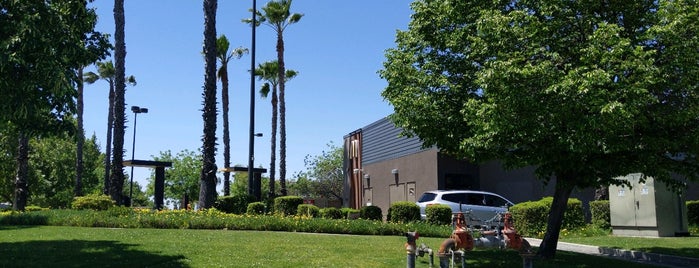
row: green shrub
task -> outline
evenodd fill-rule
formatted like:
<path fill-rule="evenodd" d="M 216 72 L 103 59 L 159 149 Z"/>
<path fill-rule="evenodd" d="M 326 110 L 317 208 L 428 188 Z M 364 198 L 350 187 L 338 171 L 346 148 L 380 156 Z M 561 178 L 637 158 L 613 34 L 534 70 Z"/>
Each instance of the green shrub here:
<path fill-rule="evenodd" d="M 298 196 L 281 196 L 283 197 L 278 197 L 274 199 L 274 208 L 275 214 L 286 216 L 293 216 L 297 214 L 297 209 L 299 205 L 303 204 L 303 199 Z"/>
<path fill-rule="evenodd" d="M 360 209 L 360 217 L 361 219 L 374 220 L 382 221 L 383 217 L 382 212 L 380 207 L 372 205 L 368 206 L 365 206 Z"/>
<path fill-rule="evenodd" d="M 401 223 L 415 222 L 420 220 L 420 209 L 418 205 L 413 202 L 405 201 L 401 201 L 391 204 L 391 216 L 390 218 L 392 222 Z"/>
<path fill-rule="evenodd" d="M 350 219 L 350 220 L 359 218 L 359 215 L 360 211 L 356 209 L 348 208 L 344 207 L 346 208 L 341 208 L 341 211 L 344 219 Z"/>
<path fill-rule="evenodd" d="M 219 197 L 215 202 L 213 207 L 222 212 L 236 214 L 240 215 L 245 213 L 249 204 L 255 201 L 255 197 L 251 195 L 245 194 L 240 195 L 228 196 Z"/>
<path fill-rule="evenodd" d="M 282 217 L 275 215 L 238 215 L 221 212 L 215 209 L 187 210 L 165 210 L 131 209 L 133 215 L 117 215 L 113 212 L 120 209 L 106 211 L 55 209 L 44 211 L 20 212 L 13 211 L 0 213 L 0 225 L 38 225 L 125 228 L 195 229 L 212 229 L 302 232 L 366 235 L 389 235 L 399 237 L 410 231 L 417 231 L 421 237 L 439 237 L 440 241 L 452 233 L 452 227 L 444 225 L 440 226 L 425 223 L 421 221 L 409 223 L 396 223 L 380 222 L 361 219 L 353 220 L 334 220 L 317 218 L 297 217 Z"/>
<path fill-rule="evenodd" d="M 319 216 L 319 209 L 317 206 L 310 204 L 302 204 L 297 206 L 297 215 L 301 216 L 312 217 L 310 218 L 315 218 Z"/>
<path fill-rule="evenodd" d="M 87 196 L 75 197 L 71 204 L 71 208 L 80 210 L 82 209 L 103 210 L 107 210 L 111 207 L 115 206 L 115 202 L 107 195 L 85 195 Z"/>
<path fill-rule="evenodd" d="M 320 209 L 320 217 L 326 219 L 342 219 L 343 217 L 342 211 L 340 209 L 333 207 L 327 207 L 329 208 L 324 208 Z"/>
<path fill-rule="evenodd" d="M 686 202 L 688 223 L 690 225 L 699 225 L 699 200 L 694 200 L 692 201 L 688 201 Z"/>
<path fill-rule="evenodd" d="M 25 212 L 36 211 L 43 211 L 50 210 L 47 208 L 43 208 L 39 206 L 30 205 L 25 207 Z"/>
<path fill-rule="evenodd" d="M 251 202 L 253 203 L 249 203 L 247 207 L 246 214 L 251 215 L 263 215 L 265 212 L 265 204 L 262 202 Z"/>
<path fill-rule="evenodd" d="M 538 201 L 533 201 L 520 203 L 510 208 L 514 220 L 514 224 L 517 232 L 525 236 L 541 237 L 545 232 L 549 213 L 553 198 L 551 197 L 546 197 Z M 572 230 L 584 226 L 584 214 L 581 201 L 574 198 L 569 198 L 567 208 L 563 218 L 562 229 Z"/>
<path fill-rule="evenodd" d="M 425 211 L 426 215 L 426 222 L 437 225 L 447 225 L 451 224 L 452 218 L 452 211 L 450 206 L 443 204 L 438 204 L 432 205 L 426 207 Z"/>
<path fill-rule="evenodd" d="M 600 200 L 598 201 L 592 201 L 589 203 L 590 207 L 591 217 L 591 224 L 599 228 L 603 229 L 607 229 L 611 227 L 610 220 L 610 208 L 608 200 Z"/>

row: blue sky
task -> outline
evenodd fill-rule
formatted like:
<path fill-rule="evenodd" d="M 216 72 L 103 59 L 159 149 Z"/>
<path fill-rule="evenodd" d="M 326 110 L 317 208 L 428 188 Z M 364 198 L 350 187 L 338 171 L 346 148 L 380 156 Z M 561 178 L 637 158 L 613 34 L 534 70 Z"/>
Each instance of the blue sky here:
<path fill-rule="evenodd" d="M 395 31 L 407 29 L 411 13 L 409 0 L 367 0 L 339 1 L 295 0 L 291 11 L 305 14 L 299 23 L 287 27 L 284 34 L 286 67 L 300 72 L 297 77 L 287 82 L 286 88 L 287 126 L 287 179 L 292 179 L 295 173 L 305 170 L 304 159 L 307 155 L 320 155 L 330 142 L 341 147 L 343 136 L 392 113 L 392 107 L 380 95 L 387 83 L 377 75 L 385 59 L 385 49 L 395 47 Z M 168 150 L 175 154 L 183 150 L 199 150 L 203 133 L 202 102 L 204 63 L 201 53 L 203 41 L 203 12 L 202 1 L 180 0 L 149 0 L 145 1 L 125 1 L 126 33 L 126 74 L 135 76 L 139 85 L 133 87 L 127 86 L 126 98 L 127 116 L 125 143 L 125 159 L 130 159 L 132 154 L 133 116 L 129 106 L 135 105 L 148 108 L 150 112 L 138 116 L 137 125 L 135 159 L 149 160 Z M 229 63 L 230 88 L 231 164 L 247 166 L 250 98 L 250 54 Z M 225 34 L 233 47 L 251 47 L 251 28 L 240 21 L 251 16 L 252 1 L 221 0 L 218 4 L 217 21 L 217 35 Z M 85 131 L 87 136 L 96 135 L 103 149 L 106 141 L 106 129 L 108 85 L 104 80 L 85 87 Z M 270 167 L 271 103 L 257 92 L 261 83 L 256 80 L 255 91 L 255 130 L 265 135 L 255 140 L 255 166 Z M 276 59 L 275 42 L 276 36 L 270 27 L 262 26 L 257 29 L 256 64 Z M 96 8 L 99 18 L 97 30 L 114 35 L 113 1 L 98 0 L 89 5 Z M 219 119 L 217 130 L 218 144 L 217 165 L 223 168 L 222 124 Z M 145 185 L 151 170 L 137 167 L 134 171 L 134 179 Z M 268 1 L 258 0 L 257 7 L 261 7 Z M 218 95 L 220 117 L 220 91 Z M 85 71 L 94 71 L 94 66 Z"/>

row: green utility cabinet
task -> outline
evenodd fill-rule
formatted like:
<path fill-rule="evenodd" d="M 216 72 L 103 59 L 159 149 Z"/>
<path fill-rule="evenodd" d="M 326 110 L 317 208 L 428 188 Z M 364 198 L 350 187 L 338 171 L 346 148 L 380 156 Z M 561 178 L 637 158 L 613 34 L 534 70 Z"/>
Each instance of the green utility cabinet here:
<path fill-rule="evenodd" d="M 653 236 L 658 237 L 683 236 L 688 234 L 688 226 L 686 206 L 682 195 L 674 192 L 668 188 L 662 183 L 646 176 L 644 182 L 639 181 L 644 176 L 640 173 L 634 173 L 621 178 L 629 181 L 631 187 L 613 185 L 609 187 L 609 197 L 611 225 L 614 235 L 625 236 Z"/>

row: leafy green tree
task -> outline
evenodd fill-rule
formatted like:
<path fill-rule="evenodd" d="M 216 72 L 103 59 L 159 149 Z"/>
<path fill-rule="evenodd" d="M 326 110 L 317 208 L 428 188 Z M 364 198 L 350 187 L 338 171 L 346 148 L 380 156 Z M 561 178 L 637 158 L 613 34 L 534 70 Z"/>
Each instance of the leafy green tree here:
<path fill-rule="evenodd" d="M 66 135 L 54 135 L 54 136 L 34 138 L 30 140 L 31 151 L 29 157 L 31 164 L 29 168 L 29 183 L 30 203 L 42 207 L 69 208 L 74 196 L 74 180 L 77 172 L 75 168 L 77 146 L 74 137 Z M 95 193 L 100 191 L 101 154 L 94 135 L 86 140 L 84 148 L 84 173 L 82 179 L 83 190 L 87 193 Z"/>
<path fill-rule="evenodd" d="M 16 174 L 16 154 L 18 138 L 16 132 L 0 128 L 0 202 L 12 202 L 14 195 L 14 183 L 12 179 Z"/>
<path fill-rule="evenodd" d="M 277 73 L 278 67 L 278 61 L 269 61 L 258 65 L 258 66 L 255 70 L 255 75 L 258 79 L 266 81 L 261 88 L 259 92 L 263 98 L 268 98 L 271 92 L 272 118 L 271 123 L 272 123 L 270 139 L 271 141 L 271 157 L 269 171 L 270 176 L 268 197 L 272 198 L 276 196 L 275 189 L 276 161 L 276 143 L 277 133 L 278 111 L 278 98 L 277 89 L 279 82 Z M 290 79 L 294 78 L 298 73 L 293 70 L 286 70 L 285 78 Z"/>
<path fill-rule="evenodd" d="M 480 162 L 498 159 L 508 168 L 534 166 L 539 179 L 554 184 L 555 190 L 546 232 L 538 254 L 546 259 L 554 256 L 567 201 L 573 189 L 624 183 L 613 178 L 633 172 L 640 172 L 676 186 L 671 174 L 676 173 L 695 180 L 698 173 L 699 119 L 699 40 L 695 37 L 699 29 L 699 5 L 694 1 L 541 1 L 449 1 L 421 0 L 411 4 L 414 11 L 408 30 L 397 32 L 397 48 L 388 50 L 381 76 L 389 82 L 382 94 L 394 107 L 393 121 L 410 135 L 418 135 L 426 145 L 437 145 L 442 151 Z"/>
<path fill-rule="evenodd" d="M 124 188 L 122 193 L 127 199 L 130 194 L 134 201 L 130 203 L 134 207 L 154 208 L 154 204 L 149 197 L 146 191 L 143 190 L 141 186 L 137 181 L 133 181 L 134 187 L 133 186 L 134 191 L 131 190 L 131 181 L 127 179 L 127 183 L 124 184 Z"/>
<path fill-rule="evenodd" d="M 289 181 L 289 194 L 294 196 L 309 197 L 315 197 L 315 194 L 313 190 L 314 186 L 314 182 L 307 177 L 307 173 L 303 172 L 299 172 L 293 176 L 296 179 Z"/>
<path fill-rule="evenodd" d="M 200 178 L 199 208 L 208 208 L 212 207 L 216 199 L 216 175 L 217 169 L 215 161 L 216 147 L 216 122 L 217 118 L 216 101 L 216 57 L 217 53 L 216 42 L 216 18 L 217 0 L 203 0 L 204 18 L 204 45 L 203 52 L 205 60 L 204 89 L 203 95 L 204 99 L 203 104 L 203 119 L 204 125 L 202 143 L 202 151 L 203 155 Z"/>
<path fill-rule="evenodd" d="M 29 140 L 33 137 L 70 131 L 74 131 L 75 127 L 70 119 L 75 112 L 76 85 L 78 81 L 77 69 L 105 57 L 109 46 L 107 38 L 94 30 L 96 22 L 96 15 L 93 9 L 87 8 L 87 1 L 71 1 L 67 0 L 47 1 L 21 1 L 1 0 L 0 5 L 0 48 L 0 96 L 0 129 L 17 132 L 17 165 L 15 180 L 15 193 L 13 208 L 17 210 L 24 210 L 29 196 L 28 181 Z"/>
<path fill-rule="evenodd" d="M 221 64 L 220 68 L 218 69 L 217 76 L 221 80 L 222 88 L 221 92 L 222 104 L 223 129 L 224 157 L 224 167 L 230 167 L 230 141 L 229 118 L 228 114 L 229 110 L 229 87 L 228 64 L 232 58 L 240 59 L 244 54 L 249 53 L 247 49 L 241 47 L 228 51 L 230 44 L 225 35 L 220 35 L 216 41 L 217 54 L 216 55 Z M 227 170 L 224 174 L 224 182 L 223 195 L 226 196 L 230 194 L 230 174 Z"/>
<path fill-rule="evenodd" d="M 248 183 L 248 177 L 247 172 L 238 172 L 234 174 L 234 180 L 231 186 L 231 195 L 247 195 Z M 261 192 L 270 192 L 269 186 L 270 184 L 270 177 L 261 176 Z M 272 199 L 275 197 L 264 196 L 262 198 Z M 275 186 L 278 187 L 278 183 L 277 181 Z"/>
<path fill-rule="evenodd" d="M 331 199 L 342 200 L 342 193 L 344 184 L 343 165 L 343 148 L 336 146 L 332 143 L 327 144 L 328 150 L 323 152 L 319 155 L 313 156 L 307 155 L 304 160 L 307 171 L 297 176 L 299 178 L 297 182 L 303 183 L 302 178 L 308 180 L 310 193 L 316 197 L 323 197 Z"/>
<path fill-rule="evenodd" d="M 112 61 L 107 61 L 103 62 L 98 62 L 95 64 L 97 68 L 97 73 L 91 72 L 84 73 L 84 81 L 89 84 L 92 84 L 99 80 L 103 80 L 107 81 L 109 86 L 108 101 L 108 113 L 107 126 L 106 145 L 105 154 L 108 156 L 112 155 L 111 147 L 112 145 L 112 138 L 114 122 L 115 92 L 115 69 Z M 111 157 L 107 157 L 105 158 L 104 191 L 105 195 L 109 193 L 109 183 L 111 164 Z M 132 75 L 125 78 L 125 83 L 134 86 L 137 84 L 135 77 Z"/>
<path fill-rule="evenodd" d="M 283 34 L 286 27 L 299 21 L 303 16 L 303 14 L 290 12 L 292 0 L 280 0 L 278 1 L 269 1 L 266 5 L 262 7 L 262 12 L 256 11 L 259 18 L 259 23 L 268 25 L 274 30 L 277 35 L 276 46 L 278 66 L 279 99 L 280 145 L 280 174 L 281 196 L 287 195 L 285 174 L 286 176 L 286 127 L 285 84 L 286 80 L 285 75 L 286 74 L 284 56 L 284 45 Z"/>
<path fill-rule="evenodd" d="M 160 155 L 153 157 L 155 161 L 163 161 L 172 162 L 172 167 L 165 170 L 165 187 L 164 198 L 174 203 L 179 207 L 185 207 L 187 204 L 180 203 L 186 195 L 188 199 L 192 198 L 195 199 L 199 196 L 199 177 L 202 159 L 202 154 L 194 151 L 186 150 L 181 151 L 174 155 L 169 151 L 160 152 Z M 154 196 L 155 171 L 153 170 L 150 175 L 148 187 L 147 191 L 147 195 Z"/>

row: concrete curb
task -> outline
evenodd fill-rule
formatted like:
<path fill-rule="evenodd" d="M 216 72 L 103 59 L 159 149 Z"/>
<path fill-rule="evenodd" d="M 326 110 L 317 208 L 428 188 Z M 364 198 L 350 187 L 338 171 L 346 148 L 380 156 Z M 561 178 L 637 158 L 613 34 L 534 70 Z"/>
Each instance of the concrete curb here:
<path fill-rule="evenodd" d="M 558 242 L 557 250 L 573 252 L 592 255 L 603 256 L 643 263 L 663 266 L 680 268 L 699 267 L 699 259 L 695 258 L 683 257 L 663 254 L 647 253 L 638 251 L 601 247 L 563 242 Z M 539 246 L 542 240 L 534 238 L 525 238 L 532 246 L 537 247 Z"/>

